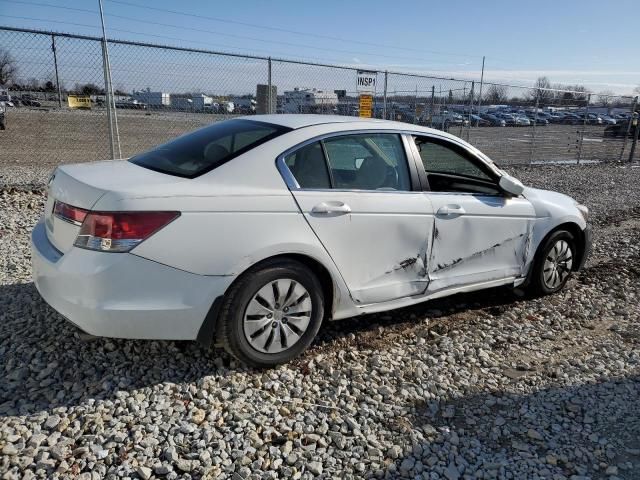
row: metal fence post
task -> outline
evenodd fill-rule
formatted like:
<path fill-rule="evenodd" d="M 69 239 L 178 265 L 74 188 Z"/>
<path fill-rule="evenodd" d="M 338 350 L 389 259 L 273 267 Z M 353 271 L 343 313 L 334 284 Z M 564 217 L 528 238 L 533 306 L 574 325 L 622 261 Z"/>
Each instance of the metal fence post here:
<path fill-rule="evenodd" d="M 112 104 L 109 93 L 110 92 L 109 85 L 109 77 L 107 64 L 106 47 L 106 43 L 103 38 L 102 43 L 102 57 L 103 63 L 104 85 L 105 100 L 107 111 L 108 133 L 109 148 L 110 154 L 110 159 L 115 159 L 115 148 L 112 115 Z"/>
<path fill-rule="evenodd" d="M 55 76 L 59 108 L 63 107 L 62 106 L 61 95 L 61 88 L 60 86 L 58 70 L 57 55 L 55 39 L 55 35 L 52 33 L 51 38 L 52 42 L 51 47 L 53 54 L 54 64 Z"/>
<path fill-rule="evenodd" d="M 581 160 L 585 133 L 589 111 L 589 106 L 591 98 L 591 94 L 588 93 L 587 100 L 583 121 L 582 129 L 579 133 L 580 137 L 579 138 L 579 143 L 577 161 L 578 166 Z"/>
<path fill-rule="evenodd" d="M 433 128 L 433 118 L 434 112 L 435 92 L 435 85 L 432 85 L 431 93 L 430 114 L 429 119 L 430 127 Z"/>
<path fill-rule="evenodd" d="M 485 56 L 483 56 L 480 83 L 479 89 L 478 104 L 478 115 L 480 112 L 480 108 L 482 100 L 482 94 L 484 77 L 485 63 Z"/>
<path fill-rule="evenodd" d="M 633 159 L 640 134 L 640 115 L 634 112 L 631 119 L 630 123 L 635 121 L 634 136 L 629 156 L 629 163 L 633 162 Z"/>
<path fill-rule="evenodd" d="M 627 143 L 628 143 L 628 138 L 630 134 L 632 122 L 635 110 L 637 106 L 638 102 L 638 95 L 633 100 L 631 108 L 631 116 L 630 120 L 627 125 L 626 131 L 624 136 L 622 148 L 619 157 L 619 161 L 622 162 Z M 630 159 L 631 162 L 631 156 Z"/>
<path fill-rule="evenodd" d="M 458 135 L 459 138 L 462 138 L 463 134 L 464 124 L 464 115 L 462 117 L 463 119 L 462 124 L 461 122 L 460 127 Z M 463 100 L 463 106 L 464 104 L 464 100 L 466 97 L 466 88 L 467 82 L 465 81 L 463 85 L 463 92 L 462 96 Z M 464 114 L 464 110 L 463 113 Z"/>
<path fill-rule="evenodd" d="M 382 116 L 386 121 L 387 117 L 387 97 L 388 77 L 388 71 L 385 70 L 384 75 L 384 82 L 383 103 L 383 114 Z"/>
<path fill-rule="evenodd" d="M 467 117 L 468 121 L 467 127 L 466 130 L 466 140 L 469 141 L 470 136 L 470 132 L 472 120 L 473 108 L 474 99 L 475 81 L 472 81 L 469 98 L 469 113 Z"/>
<path fill-rule="evenodd" d="M 268 100 L 267 114 L 272 114 L 272 62 L 271 57 L 268 57 L 268 89 L 267 102 Z"/>
<path fill-rule="evenodd" d="M 417 105 L 418 87 L 416 83 L 414 98 L 413 118 L 413 124 L 416 124 L 417 122 Z"/>
<path fill-rule="evenodd" d="M 539 92 L 536 92 L 536 97 L 534 113 L 531 145 L 529 163 L 530 166 L 533 163 L 535 151 L 536 133 L 536 127 L 538 115 L 539 101 Z"/>

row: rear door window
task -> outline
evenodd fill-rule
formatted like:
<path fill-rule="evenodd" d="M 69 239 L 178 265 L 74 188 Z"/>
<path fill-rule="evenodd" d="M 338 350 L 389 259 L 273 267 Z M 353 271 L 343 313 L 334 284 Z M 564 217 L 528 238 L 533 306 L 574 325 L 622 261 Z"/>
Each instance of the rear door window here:
<path fill-rule="evenodd" d="M 324 142 L 334 188 L 341 189 L 382 190 L 395 190 L 404 191 L 411 190 L 407 161 L 400 135 L 396 134 L 359 134 L 328 138 Z"/>
<path fill-rule="evenodd" d="M 290 128 L 258 121 L 237 119 L 217 123 L 182 136 L 148 151 L 132 157 L 129 161 L 139 166 L 163 173 L 189 178 L 193 178 L 212 170 L 217 167 L 257 146 L 291 130 Z"/>
<path fill-rule="evenodd" d="M 359 134 L 331 137 L 302 147 L 284 158 L 285 163 L 296 180 L 300 188 L 307 189 L 387 190 L 407 191 L 411 189 L 407 160 L 400 134 Z"/>

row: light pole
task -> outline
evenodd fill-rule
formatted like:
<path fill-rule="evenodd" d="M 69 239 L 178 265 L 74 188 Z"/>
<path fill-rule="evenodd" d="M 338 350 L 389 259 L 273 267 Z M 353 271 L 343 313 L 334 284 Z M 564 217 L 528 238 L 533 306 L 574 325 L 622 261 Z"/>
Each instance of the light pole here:
<path fill-rule="evenodd" d="M 103 62 L 105 81 L 105 94 L 107 98 L 107 109 L 109 120 L 109 130 L 111 137 L 111 149 L 112 159 L 115 155 L 114 140 L 117 147 L 118 159 L 122 158 L 116 109 L 113 91 L 107 40 L 104 17 L 103 11 L 102 0 L 98 0 L 103 37 Z"/>

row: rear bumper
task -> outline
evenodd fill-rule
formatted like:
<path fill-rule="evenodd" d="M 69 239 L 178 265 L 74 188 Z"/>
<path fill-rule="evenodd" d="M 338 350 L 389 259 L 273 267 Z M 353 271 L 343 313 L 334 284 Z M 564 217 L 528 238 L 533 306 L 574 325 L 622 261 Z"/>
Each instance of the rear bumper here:
<path fill-rule="evenodd" d="M 190 273 L 148 260 L 129 253 L 116 253 L 96 252 L 74 247 L 64 255 L 55 249 L 47 238 L 44 223 L 42 219 L 33 230 L 31 239 L 33 279 L 38 291 L 46 302 L 75 325 L 91 335 L 120 338 L 183 340 L 195 340 L 214 299 L 222 295 L 233 280 L 232 276 L 205 276 Z"/>

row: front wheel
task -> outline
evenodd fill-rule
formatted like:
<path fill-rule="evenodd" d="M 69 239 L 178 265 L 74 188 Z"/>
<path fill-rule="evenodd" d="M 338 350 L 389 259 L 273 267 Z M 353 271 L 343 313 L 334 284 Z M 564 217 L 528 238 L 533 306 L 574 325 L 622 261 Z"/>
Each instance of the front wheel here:
<path fill-rule="evenodd" d="M 224 299 L 218 323 L 219 329 L 219 338 L 227 351 L 242 362 L 255 367 L 270 367 L 293 359 L 305 350 L 311 343 L 319 330 L 324 314 L 324 301 L 322 287 L 316 276 L 304 265 L 292 260 L 283 259 L 266 263 L 242 275 L 232 286 Z"/>
<path fill-rule="evenodd" d="M 555 293 L 562 289 L 565 285 L 570 277 L 576 256 L 576 244 L 574 236 L 569 232 L 565 230 L 558 230 L 551 235 L 544 243 L 541 247 L 534 262 L 531 281 L 531 287 L 534 294 L 545 295 Z"/>

